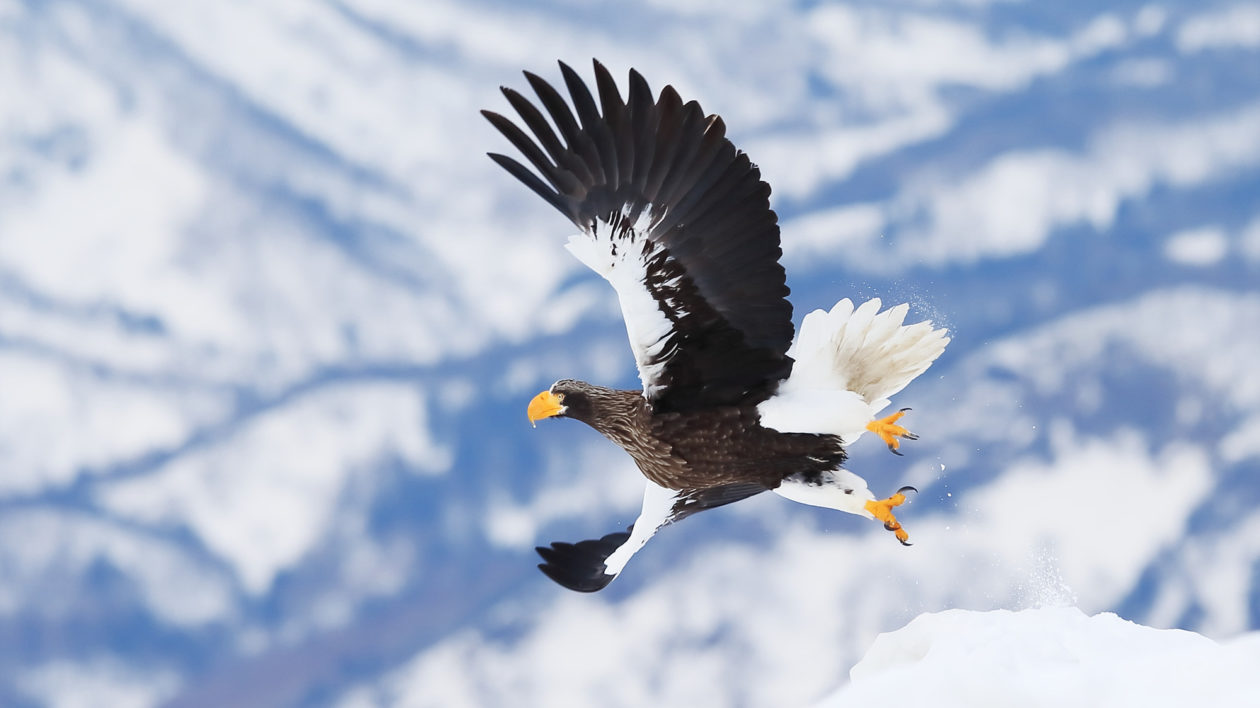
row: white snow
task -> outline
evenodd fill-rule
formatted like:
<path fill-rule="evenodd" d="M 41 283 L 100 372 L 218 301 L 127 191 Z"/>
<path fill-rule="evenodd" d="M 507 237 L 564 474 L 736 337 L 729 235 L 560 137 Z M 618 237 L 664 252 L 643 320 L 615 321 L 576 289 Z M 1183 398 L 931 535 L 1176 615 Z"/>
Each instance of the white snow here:
<path fill-rule="evenodd" d="M 171 671 L 146 667 L 129 666 L 111 657 L 98 657 L 79 661 L 55 660 L 31 667 L 16 682 L 17 691 L 47 708 L 94 708 L 100 706 L 115 708 L 144 708 L 161 704 L 170 698 L 178 688 L 179 678 Z"/>
<path fill-rule="evenodd" d="M 1184 53 L 1194 53 L 1209 50 L 1223 50 L 1260 47 L 1260 8 L 1252 3 L 1237 3 L 1210 10 L 1203 14 L 1192 16 L 1179 27 L 1175 36 L 1176 47 Z"/>
<path fill-rule="evenodd" d="M 0 567 L 4 568 L 5 583 L 0 586 L 0 617 L 15 618 L 35 606 L 39 616 L 47 618 L 73 616 L 78 606 L 88 600 L 93 591 L 88 578 L 94 570 L 109 567 L 126 577 L 136 591 L 145 610 L 156 619 L 174 627 L 189 628 L 230 618 L 234 602 L 232 581 L 219 569 L 205 564 L 175 542 L 123 523 L 98 519 L 90 515 L 35 509 L 7 511 L 0 519 Z"/>
<path fill-rule="evenodd" d="M 1250 221 L 1243 229 L 1239 236 L 1239 243 L 1242 253 L 1246 259 L 1253 263 L 1260 263 L 1260 215 Z"/>
<path fill-rule="evenodd" d="M 1183 265 L 1199 267 L 1210 266 L 1220 262 L 1226 256 L 1229 246 L 1229 240 L 1220 228 L 1212 227 L 1203 227 L 1178 232 L 1168 237 L 1164 246 L 1164 253 L 1169 260 Z"/>
<path fill-rule="evenodd" d="M 632 521 L 641 501 L 642 478 L 632 462 L 619 450 L 606 445 L 548 448 L 550 456 L 540 470 L 533 470 L 545 479 L 527 500 L 512 500 L 503 492 L 494 492 L 484 515 L 485 532 L 489 541 L 505 549 L 525 548 L 539 541 L 542 529 L 558 520 L 581 519 L 583 524 L 591 524 L 591 538 L 623 528 Z M 573 421 L 550 421 L 537 434 L 551 433 L 547 429 L 573 423 Z M 600 524 L 608 524 L 611 519 L 617 519 L 613 526 L 603 530 Z"/>
<path fill-rule="evenodd" d="M 6 456 L 5 474 L 0 475 L 0 494 L 29 493 L 70 483 L 82 473 L 119 459 L 138 457 L 151 449 L 174 447 L 189 435 L 196 424 L 214 420 L 225 412 L 220 398 L 206 392 L 188 391 L 177 393 L 137 387 L 121 381 L 102 381 L 79 368 L 59 366 L 46 358 L 0 350 L 0 388 L 5 398 L 24 402 L 20 407 L 0 405 L 0 428 L 11 437 L 1 449 Z"/>
<path fill-rule="evenodd" d="M 1156 629 L 1132 623 L 1108 612 L 1090 616 L 1071 606 L 1013 611 L 950 610 L 921 615 L 902 628 L 876 637 L 863 659 L 850 670 L 851 683 L 818 704 L 818 708 L 852 708 L 890 704 L 905 708 L 1058 708 L 1066 706 L 1085 708 L 1184 708 L 1188 706 L 1249 706 L 1260 702 L 1260 631 L 1220 643 L 1189 631 Z"/>
<path fill-rule="evenodd" d="M 790 273 L 799 268 L 806 268 L 817 259 L 827 260 L 830 254 L 844 250 L 854 244 L 862 243 L 880 235 L 880 231 L 886 222 L 883 205 L 875 203 L 844 206 L 818 210 L 788 221 L 782 225 L 782 232 L 792 237 L 783 239 L 783 263 Z"/>
<path fill-rule="evenodd" d="M 957 122 L 956 111 L 943 94 L 950 88 L 963 86 L 982 91 L 1015 92 L 1040 77 L 1068 70 L 1072 65 L 1133 41 L 1150 24 L 1140 16 L 1131 19 L 1103 12 L 1066 37 L 1042 36 L 1025 32 L 988 32 L 958 17 L 930 9 L 880 4 L 859 5 L 824 4 L 808 12 L 800 29 L 810 39 L 801 50 L 811 52 L 825 81 L 862 104 L 862 117 L 846 117 L 843 106 L 814 98 L 808 115 L 819 124 L 810 133 L 753 139 L 748 150 L 759 157 L 776 192 L 804 198 L 828 183 L 848 176 L 857 166 L 873 158 L 943 135 Z M 790 169 L 775 169 L 775 165 L 790 165 Z"/>
<path fill-rule="evenodd" d="M 938 264 L 1015 256 L 1039 249 L 1057 228 L 1084 222 L 1100 232 L 1109 229 L 1121 205 L 1161 186 L 1187 188 L 1208 183 L 1233 170 L 1253 169 L 1260 164 L 1260 103 L 1252 103 L 1239 108 L 1178 123 L 1126 122 L 1098 129 L 1084 154 L 1055 150 L 1021 150 L 999 155 L 969 175 L 943 175 L 907 188 L 903 200 L 928 210 L 931 224 L 925 228 L 909 229 L 895 240 L 899 259 L 871 261 L 887 268 L 902 263 Z"/>
<path fill-rule="evenodd" d="M 361 470 L 386 457 L 396 456 L 426 473 L 441 474 L 450 466 L 449 451 L 426 436 L 426 408 L 420 392 L 390 384 L 331 387 L 280 409 L 263 413 L 230 433 L 234 444 L 192 452 L 145 476 L 105 485 L 98 493 L 102 505 L 122 517 L 162 526 L 187 526 L 236 571 L 244 588 L 255 595 L 266 592 L 277 574 L 301 560 L 327 534 L 346 487 Z"/>

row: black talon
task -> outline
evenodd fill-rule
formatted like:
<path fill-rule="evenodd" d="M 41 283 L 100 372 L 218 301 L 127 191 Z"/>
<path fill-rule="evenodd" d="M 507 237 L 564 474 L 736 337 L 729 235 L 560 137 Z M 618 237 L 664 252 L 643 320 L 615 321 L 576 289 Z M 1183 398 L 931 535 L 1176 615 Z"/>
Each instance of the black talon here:
<path fill-rule="evenodd" d="M 899 412 L 905 412 L 910 411 L 913 409 L 909 407 L 905 407 L 900 409 L 899 408 Z"/>
<path fill-rule="evenodd" d="M 900 456 L 905 456 L 890 444 L 888 448 L 890 452 L 895 455 Z"/>
<path fill-rule="evenodd" d="M 907 432 L 902 435 L 903 439 L 912 440 L 919 440 L 919 435 Z"/>
<path fill-rule="evenodd" d="M 898 490 L 897 493 L 902 494 L 906 492 L 913 492 L 917 494 L 918 490 L 912 486 L 904 486 Z"/>
<path fill-rule="evenodd" d="M 898 528 L 891 522 L 884 522 L 884 528 L 889 531 L 894 531 Z"/>
<path fill-rule="evenodd" d="M 908 547 L 913 545 L 913 544 L 907 541 L 902 540 L 898 539 L 900 543 L 904 546 Z"/>

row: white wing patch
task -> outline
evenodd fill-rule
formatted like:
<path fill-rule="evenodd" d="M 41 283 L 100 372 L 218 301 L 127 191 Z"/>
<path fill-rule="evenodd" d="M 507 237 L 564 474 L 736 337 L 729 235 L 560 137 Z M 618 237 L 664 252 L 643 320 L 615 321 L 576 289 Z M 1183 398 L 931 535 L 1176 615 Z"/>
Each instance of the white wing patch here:
<path fill-rule="evenodd" d="M 817 310 L 807 315 L 788 354 L 795 359 L 791 376 L 781 384 L 778 394 L 759 405 L 762 425 L 779 431 L 839 435 L 850 444 L 865 431 L 865 425 L 889 403 L 889 398 L 926 370 L 950 342 L 946 330 L 933 328 L 931 321 L 903 325 L 909 306 L 904 304 L 880 312 L 881 301 L 873 298 L 856 309 L 847 297 L 829 311 Z"/>
<path fill-rule="evenodd" d="M 668 522 L 674 505 L 682 492 L 664 488 L 647 480 L 640 514 L 634 523 L 629 539 L 605 559 L 605 574 L 615 576 L 621 572 L 631 557 L 640 550 L 655 533 Z"/>
<path fill-rule="evenodd" d="M 601 222 L 594 233 L 582 233 L 570 236 L 565 248 L 585 265 L 606 279 L 615 288 L 645 396 L 652 399 L 659 389 L 658 377 L 669 359 L 660 357 L 669 336 L 673 331 L 673 325 L 662 309 L 662 305 L 647 288 L 647 263 L 659 253 L 658 246 L 641 235 L 651 224 L 645 210 L 625 237 L 614 236 L 615 229 Z M 666 281 L 665 286 L 677 284 Z"/>

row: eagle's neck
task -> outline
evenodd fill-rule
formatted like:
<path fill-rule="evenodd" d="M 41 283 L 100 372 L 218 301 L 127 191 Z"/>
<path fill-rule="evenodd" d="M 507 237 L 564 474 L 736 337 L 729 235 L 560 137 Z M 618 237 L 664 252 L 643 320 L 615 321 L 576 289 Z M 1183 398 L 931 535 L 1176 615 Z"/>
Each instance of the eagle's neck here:
<path fill-rule="evenodd" d="M 675 469 L 681 461 L 674 458 L 672 444 L 660 439 L 648 404 L 639 391 L 609 389 L 585 384 L 583 404 L 569 407 L 567 416 L 584 422 L 621 447 L 632 457 L 643 474 L 658 485 L 673 488 L 667 471 Z"/>
<path fill-rule="evenodd" d="M 640 392 L 607 388 L 588 384 L 589 388 L 584 392 L 587 404 L 576 410 L 570 409 L 568 415 L 584 422 L 623 448 L 629 448 L 632 438 L 640 438 L 648 431 L 650 414 L 645 400 Z"/>

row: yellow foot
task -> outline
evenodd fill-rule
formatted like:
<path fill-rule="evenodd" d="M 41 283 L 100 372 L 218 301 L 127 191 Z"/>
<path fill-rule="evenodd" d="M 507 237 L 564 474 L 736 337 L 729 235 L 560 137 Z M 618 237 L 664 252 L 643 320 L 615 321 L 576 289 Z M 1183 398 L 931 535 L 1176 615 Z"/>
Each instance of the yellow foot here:
<path fill-rule="evenodd" d="M 895 424 L 911 408 L 904 408 L 888 416 L 867 424 L 866 429 L 877 434 L 885 443 L 893 454 L 902 456 L 898 450 L 900 443 L 899 438 L 916 441 L 919 437 L 901 426 Z"/>
<path fill-rule="evenodd" d="M 906 486 L 898 490 L 896 494 L 882 501 L 865 501 L 865 508 L 878 520 L 883 522 L 886 529 L 894 532 L 895 537 L 904 545 L 908 546 L 913 545 L 908 540 L 908 535 L 892 513 L 892 508 L 902 505 L 906 501 L 905 492 L 918 492 L 914 487 Z"/>

